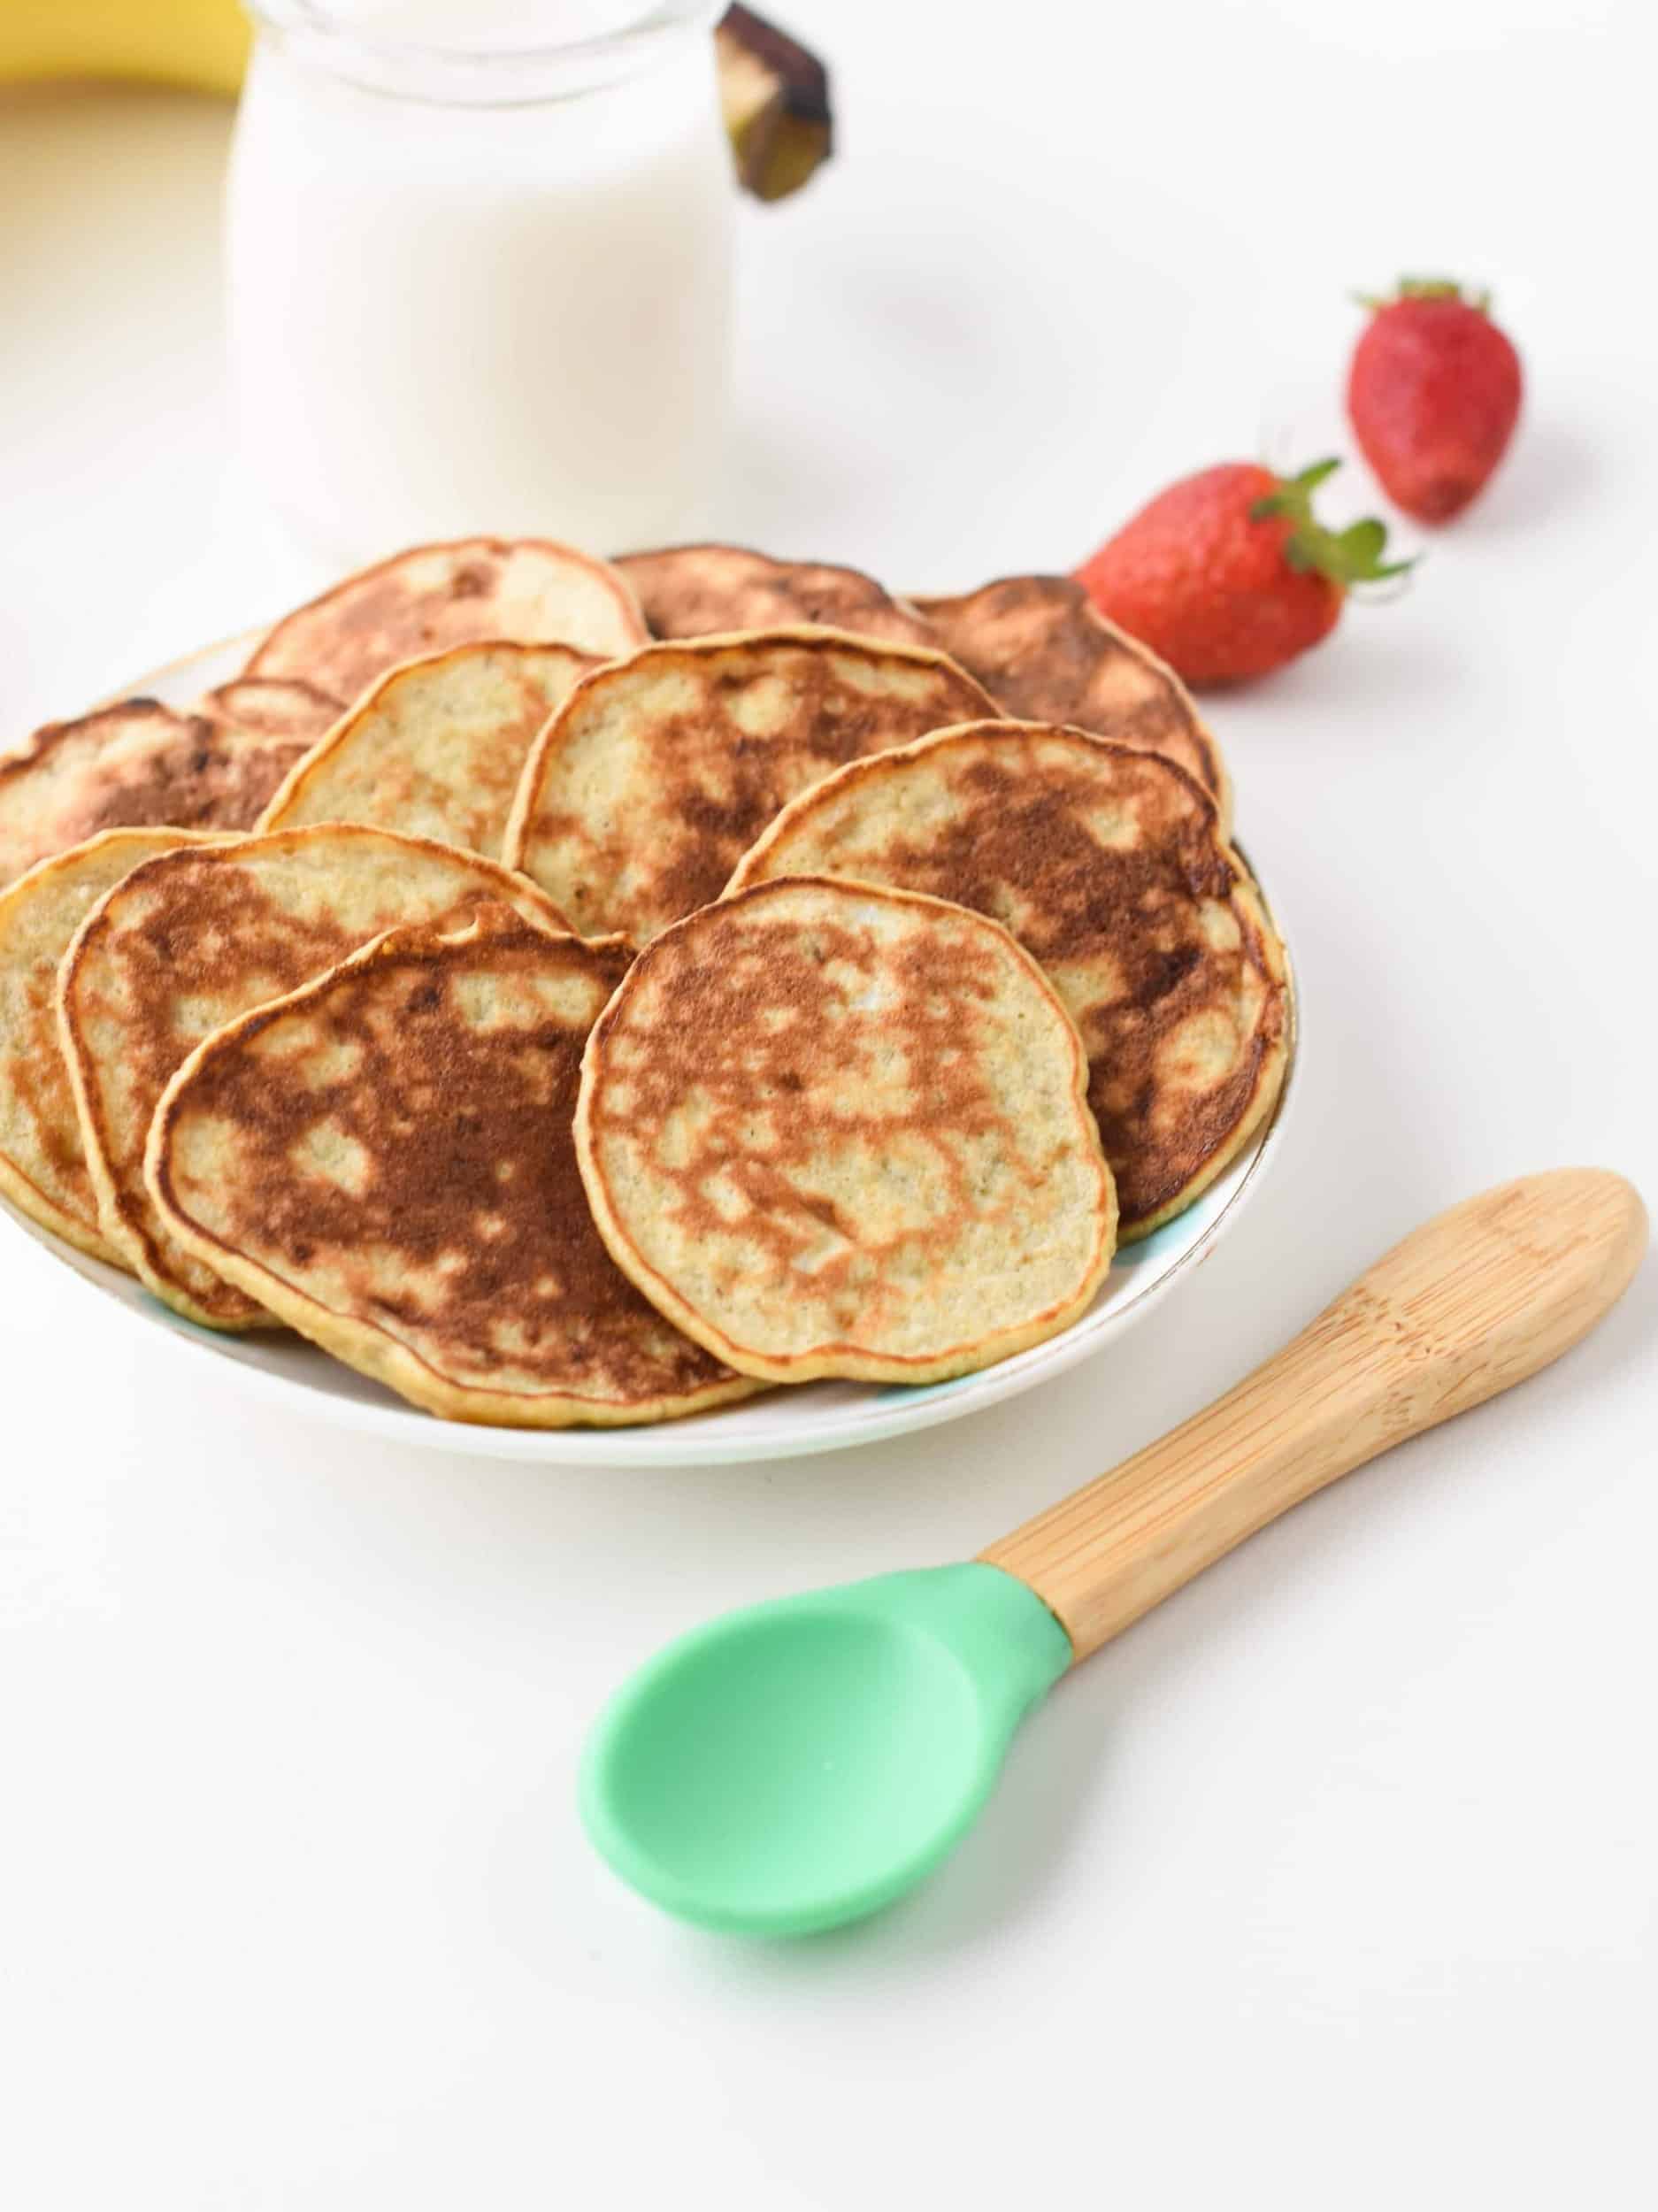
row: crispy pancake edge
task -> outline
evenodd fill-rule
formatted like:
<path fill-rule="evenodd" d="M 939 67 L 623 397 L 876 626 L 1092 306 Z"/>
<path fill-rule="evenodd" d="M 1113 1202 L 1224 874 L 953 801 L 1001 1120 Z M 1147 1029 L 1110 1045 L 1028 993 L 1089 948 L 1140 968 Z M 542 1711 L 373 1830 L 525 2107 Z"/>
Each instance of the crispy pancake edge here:
<path fill-rule="evenodd" d="M 758 642 L 787 644 L 887 657 L 902 664 L 940 666 L 979 692 L 986 703 L 986 718 L 996 718 L 995 702 L 949 655 L 935 648 L 901 646 L 849 633 L 811 625 L 792 625 L 769 630 L 716 633 L 694 639 L 654 641 L 626 657 L 605 663 L 581 678 L 533 743 L 526 759 L 503 838 L 502 864 L 528 876 L 522 856 L 530 840 L 533 819 L 541 802 L 548 765 L 591 687 L 611 680 L 645 660 L 687 655 L 696 657 Z"/>
<path fill-rule="evenodd" d="M 487 534 L 431 541 L 403 548 L 380 561 L 353 572 L 290 611 L 264 629 L 239 675 L 254 679 L 272 672 L 260 666 L 262 661 L 288 627 L 320 612 L 332 602 L 373 578 L 382 576 L 412 557 L 449 551 L 472 545 L 495 548 L 532 547 L 554 553 L 587 569 L 608 586 L 638 644 L 649 642 L 650 634 L 633 588 L 610 563 L 563 541 L 535 537 L 501 538 Z M 289 672 L 280 668 L 273 672 L 280 676 Z M 302 672 L 298 680 L 311 681 Z"/>
<path fill-rule="evenodd" d="M 276 740 L 303 737 L 313 747 L 323 741 L 345 709 L 338 699 L 301 679 L 237 676 L 208 690 L 193 709 L 219 727 Z M 271 716 L 271 693 L 281 694 L 288 712 Z M 296 737 L 294 715 L 302 718 Z M 261 700 L 250 699 L 249 694 L 264 695 Z"/>
<path fill-rule="evenodd" d="M 31 777 L 46 767 L 62 747 L 74 742 L 92 722 L 116 715 L 154 725 L 159 744 L 184 741 L 194 722 L 202 739 L 209 736 L 209 718 L 198 709 L 177 709 L 146 694 L 105 701 L 80 716 L 43 723 L 19 745 L 0 754 L 0 810 L 11 791 L 27 789 Z M 5 888 L 37 866 L 90 839 L 83 837 L 53 850 L 39 854 L 9 875 L 0 863 L 0 888 Z M 133 825 L 104 825 L 107 828 Z"/>
<path fill-rule="evenodd" d="M 1145 643 L 1109 619 L 1089 603 L 1086 614 L 1124 652 L 1163 680 L 1183 704 L 1214 770 L 1214 784 L 1206 787 L 1217 808 L 1224 833 L 1231 838 L 1234 817 L 1234 786 L 1224 751 L 1189 689 L 1175 671 Z M 1074 581 L 1071 579 L 1032 575 L 994 578 L 968 593 L 910 595 L 905 602 L 931 623 L 934 610 L 946 606 L 958 606 L 1002 585 L 1023 582 Z M 1109 732 L 1084 731 L 1087 734 L 1122 743 Z"/>
<path fill-rule="evenodd" d="M 578 648 L 526 644 L 513 640 L 480 640 L 447 648 L 397 664 L 375 680 L 353 705 L 348 707 L 306 755 L 295 764 L 273 795 L 251 833 L 263 834 L 287 826 L 284 818 L 311 781 L 349 741 L 362 720 L 380 707 L 387 691 L 407 678 L 411 671 L 430 668 L 484 651 L 519 654 L 562 649 L 591 664 L 576 679 L 578 684 L 609 663 Z M 529 749 L 532 753 L 541 735 L 539 731 Z"/>
<path fill-rule="evenodd" d="M 615 557 L 614 565 L 633 587 L 649 625 L 651 612 L 646 594 L 633 580 L 653 564 L 708 555 L 733 556 L 764 564 L 779 582 L 807 570 L 850 580 L 855 588 L 872 594 L 883 603 L 880 611 L 896 616 L 906 629 L 904 636 L 884 636 L 880 633 L 847 632 L 842 622 L 810 626 L 840 628 L 844 634 L 874 637 L 879 643 L 910 643 L 922 648 L 937 646 L 927 621 L 910 603 L 894 595 L 870 573 L 840 562 L 789 560 L 747 545 L 727 541 L 707 540 L 636 549 Z M 651 634 L 661 641 L 682 641 L 707 633 L 655 630 Z M 796 616 L 796 622 L 810 623 L 810 617 Z"/>
<path fill-rule="evenodd" d="M 175 727 L 188 722 L 194 710 L 180 710 L 152 695 L 136 694 L 104 700 L 78 716 L 62 718 L 39 725 L 20 742 L 0 752 L 0 787 L 42 764 L 59 744 L 96 718 L 121 711 L 141 720 L 155 719 L 158 726 Z"/>
<path fill-rule="evenodd" d="M 27 792 L 32 777 L 50 769 L 61 749 L 82 741 L 91 726 L 119 718 L 126 728 L 149 724 L 154 738 L 151 763 L 192 748 L 208 756 L 195 767 L 199 780 L 209 768 L 239 767 L 245 785 L 262 761 L 286 754 L 280 780 L 285 780 L 342 710 L 338 702 L 298 680 L 235 678 L 210 690 L 191 706 L 176 706 L 146 694 L 116 695 L 76 717 L 42 724 L 20 746 L 0 754 L 0 843 L 4 838 L 4 810 L 9 793 Z M 199 796 L 189 807 L 189 820 L 119 818 L 96 825 L 69 843 L 36 855 L 28 866 L 89 841 L 107 827 L 212 827 L 219 833 L 249 832 L 253 820 L 201 820 L 203 804 Z M 110 785 L 111 793 L 144 797 L 148 788 L 141 777 Z M 281 701 L 267 696 L 248 714 L 239 709 L 238 694 L 281 694 Z M 81 782 L 96 791 L 100 755 L 95 751 L 87 761 Z M 0 888 L 28 870 L 8 876 L 0 872 Z M 222 790 L 210 803 L 225 811 Z M 173 797 L 191 787 L 184 782 L 173 787 Z"/>
<path fill-rule="evenodd" d="M 127 1256 L 104 1236 L 95 1217 L 90 1223 L 64 1209 L 34 1181 L 11 1156 L 0 1148 L 0 1193 L 17 1212 L 88 1256 L 132 1274 L 134 1271 Z M 125 826 L 101 832 L 85 842 L 44 859 L 0 890 L 0 938 L 4 930 L 8 910 L 23 899 L 31 897 L 93 848 L 105 851 L 116 841 L 152 847 L 158 837 L 177 841 L 171 848 L 233 842 L 236 833 Z M 78 1133 L 81 1127 L 70 1075 L 53 1021 L 52 1049 L 58 1053 Z M 133 861 L 134 867 L 157 855 L 149 850 Z"/>
<path fill-rule="evenodd" d="M 73 1093 L 88 1168 L 98 1199 L 101 1232 L 129 1256 L 129 1265 L 152 1294 L 186 1318 L 218 1333 L 233 1333 L 272 1325 L 272 1318 L 262 1314 L 232 1321 L 209 1313 L 157 1267 L 143 1233 L 128 1220 L 125 1197 L 111 1170 L 105 1125 L 89 1073 L 90 1056 L 84 1051 L 72 1002 L 78 975 L 109 901 L 142 872 L 165 864 L 171 854 L 141 864 L 88 913 L 59 968 L 56 994 L 59 1039 Z M 517 875 L 502 863 L 430 840 L 407 837 L 371 826 L 344 826 L 364 828 L 365 833 L 458 858 L 470 867 Z M 529 879 L 518 876 L 518 884 L 547 907 L 550 926 L 570 934 L 565 918 L 548 895 Z M 262 845 L 303 840 L 336 825 L 310 825 L 272 833 L 256 841 Z M 256 841 L 253 836 L 231 835 L 213 841 L 239 853 Z"/>
<path fill-rule="evenodd" d="M 202 1068 L 279 1017 L 322 997 L 342 976 L 359 975 L 403 958 L 408 941 L 441 933 L 398 925 L 382 933 L 339 964 L 285 995 L 241 1015 L 199 1043 L 174 1073 L 158 1102 L 146 1146 L 144 1175 L 152 1200 L 180 1244 L 202 1262 L 331 1356 L 438 1417 L 476 1425 L 529 1428 L 641 1426 L 673 1419 L 754 1395 L 759 1386 L 742 1375 L 678 1397 L 611 1408 L 557 1392 L 537 1397 L 455 1384 L 383 1330 L 339 1312 L 198 1226 L 178 1207 L 172 1192 L 167 1147 L 187 1092 Z M 623 938 L 583 939 L 568 931 L 549 929 L 546 935 L 581 946 L 610 948 L 627 944 Z"/>
<path fill-rule="evenodd" d="M 1228 840 L 1227 849 L 1240 878 L 1232 895 L 1243 908 L 1262 965 L 1280 993 L 1283 1018 L 1278 1037 L 1263 1050 L 1257 1066 L 1256 1083 L 1249 1105 L 1234 1124 L 1230 1134 L 1175 1196 L 1164 1206 L 1123 1233 L 1123 1243 L 1139 1241 L 1182 1213 L 1232 1164 L 1272 1114 L 1280 1097 L 1290 1063 L 1298 1018 L 1293 974 L 1286 946 L 1270 916 L 1248 867 Z"/>
<path fill-rule="evenodd" d="M 728 1366 L 767 1383 L 802 1383 L 826 1378 L 917 1385 L 946 1380 L 986 1368 L 1057 1334 L 1086 1311 L 1109 1272 L 1117 1241 L 1117 1210 L 1115 1185 L 1086 1098 L 1088 1064 L 1081 1036 L 1040 966 L 995 920 L 921 893 L 858 886 L 858 895 L 947 913 L 957 922 L 965 916 L 1009 947 L 1054 1011 L 1071 1047 L 1071 1090 L 1085 1145 L 1097 1164 L 1102 1200 L 1095 1251 L 1083 1279 L 1073 1296 L 1014 1329 L 930 1358 L 833 1351 L 779 1358 L 749 1352 L 700 1317 L 637 1249 L 614 1209 L 604 1174 L 595 1156 L 593 1121 L 605 1039 L 618 1023 L 638 979 L 673 939 L 702 925 L 725 905 L 760 902 L 775 887 L 770 882 L 751 887 L 672 924 L 641 952 L 592 1029 L 583 1056 L 574 1125 L 579 1164 L 599 1233 L 618 1266 L 664 1317 Z M 847 884 L 825 877 L 803 876 L 776 879 L 845 893 Z"/>
<path fill-rule="evenodd" d="M 1119 1245 L 1139 1241 L 1181 1213 L 1214 1182 L 1249 1141 L 1276 1103 L 1287 1069 L 1295 1016 L 1293 980 L 1284 944 L 1264 908 L 1255 880 L 1227 833 L 1214 796 L 1176 762 L 1155 755 L 1216 815 L 1217 837 L 1236 878 L 1232 893 L 1260 968 L 1279 994 L 1284 1017 L 1278 1037 L 1263 1048 L 1256 1063 L 1255 1081 L 1247 1103 L 1221 1142 L 1166 1203 L 1140 1219 L 1118 1225 Z M 1106 754 L 1139 754 L 1142 749 L 1072 726 L 1023 721 L 1003 717 L 990 722 L 950 726 L 883 754 L 848 762 L 787 804 L 740 862 L 723 895 L 728 898 L 766 881 L 793 879 L 757 872 L 792 827 L 822 802 L 825 794 L 874 779 L 897 761 L 912 761 L 966 735 L 1005 731 L 1073 737 Z"/>

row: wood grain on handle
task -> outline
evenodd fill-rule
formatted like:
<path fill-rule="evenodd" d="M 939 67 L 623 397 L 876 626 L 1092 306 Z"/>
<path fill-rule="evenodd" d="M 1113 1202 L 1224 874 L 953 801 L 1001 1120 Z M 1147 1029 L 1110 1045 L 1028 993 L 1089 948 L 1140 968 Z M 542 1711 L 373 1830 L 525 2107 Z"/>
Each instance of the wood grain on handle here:
<path fill-rule="evenodd" d="M 1646 1245 L 1646 1219 L 1639 1195 L 1624 1179 L 1602 1170 L 1570 1169 L 1523 1178 L 1465 1202 L 1416 1231 L 1375 1263 L 1281 1352 L 1185 1425 L 979 1555 L 1027 1583 L 1061 1619 L 1079 1661 L 1276 1516 L 1378 1454 L 1526 1379 L 1576 1343 L 1604 1316 L 1631 1281 Z"/>

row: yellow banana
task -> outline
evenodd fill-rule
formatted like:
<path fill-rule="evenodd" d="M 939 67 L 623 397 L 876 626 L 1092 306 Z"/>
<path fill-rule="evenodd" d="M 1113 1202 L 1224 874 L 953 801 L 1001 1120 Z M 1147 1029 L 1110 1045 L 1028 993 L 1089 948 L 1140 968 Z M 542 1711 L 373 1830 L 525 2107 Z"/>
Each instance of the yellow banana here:
<path fill-rule="evenodd" d="M 132 77 L 232 96 L 240 88 L 251 42 L 249 20 L 235 0 L 0 0 L 0 81 L 73 77 Z M 764 200 L 782 197 L 798 188 L 829 154 L 831 132 L 827 73 L 810 51 L 745 9 L 737 6 L 723 19 L 717 42 L 725 123 L 743 188 Z"/>
<path fill-rule="evenodd" d="M 138 78 L 225 95 L 234 94 L 240 85 L 249 43 L 249 26 L 235 0 L 0 0 L 0 81 L 81 76 Z"/>

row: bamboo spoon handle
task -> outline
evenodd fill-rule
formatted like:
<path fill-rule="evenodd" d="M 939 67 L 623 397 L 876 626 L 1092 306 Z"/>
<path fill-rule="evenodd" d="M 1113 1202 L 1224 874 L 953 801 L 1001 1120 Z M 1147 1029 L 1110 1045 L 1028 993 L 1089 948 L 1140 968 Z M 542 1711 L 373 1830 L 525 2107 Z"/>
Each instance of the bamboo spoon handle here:
<path fill-rule="evenodd" d="M 1606 1171 L 1571 1168 L 1520 1179 L 1465 1202 L 1415 1231 L 1378 1261 L 1278 1354 L 1182 1426 L 992 1546 L 979 1556 L 1025 1582 L 1059 1617 L 1081 1660 L 1278 1514 L 1377 1455 L 1524 1379 L 1577 1343 L 1609 1310 L 1634 1276 L 1646 1242 L 1646 1217 L 1639 1195 L 1627 1181 Z"/>

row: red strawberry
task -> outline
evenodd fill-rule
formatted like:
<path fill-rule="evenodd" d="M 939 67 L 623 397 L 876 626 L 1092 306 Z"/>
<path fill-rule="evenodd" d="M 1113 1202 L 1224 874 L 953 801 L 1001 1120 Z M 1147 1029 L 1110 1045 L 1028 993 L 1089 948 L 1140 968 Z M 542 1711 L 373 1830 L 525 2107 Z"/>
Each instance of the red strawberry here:
<path fill-rule="evenodd" d="M 1409 564 L 1383 564 L 1386 529 L 1378 520 L 1361 521 L 1338 534 L 1324 528 L 1312 516 L 1311 494 L 1339 465 L 1332 458 L 1284 480 L 1256 464 L 1224 464 L 1181 480 L 1154 499 L 1074 572 L 1102 614 L 1153 649 L 1190 684 L 1206 686 L 1241 681 L 1270 672 L 1320 641 L 1336 625 L 1348 585 L 1397 574 Z"/>
<path fill-rule="evenodd" d="M 1447 280 L 1405 279 L 1393 300 L 1364 303 L 1376 310 L 1354 353 L 1347 387 L 1347 409 L 1360 448 L 1391 498 L 1405 511 L 1428 523 L 1447 520 L 1468 505 L 1493 473 L 1514 432 L 1522 400 L 1522 369 L 1515 347 L 1489 316 L 1487 295 L 1467 296 Z"/>

